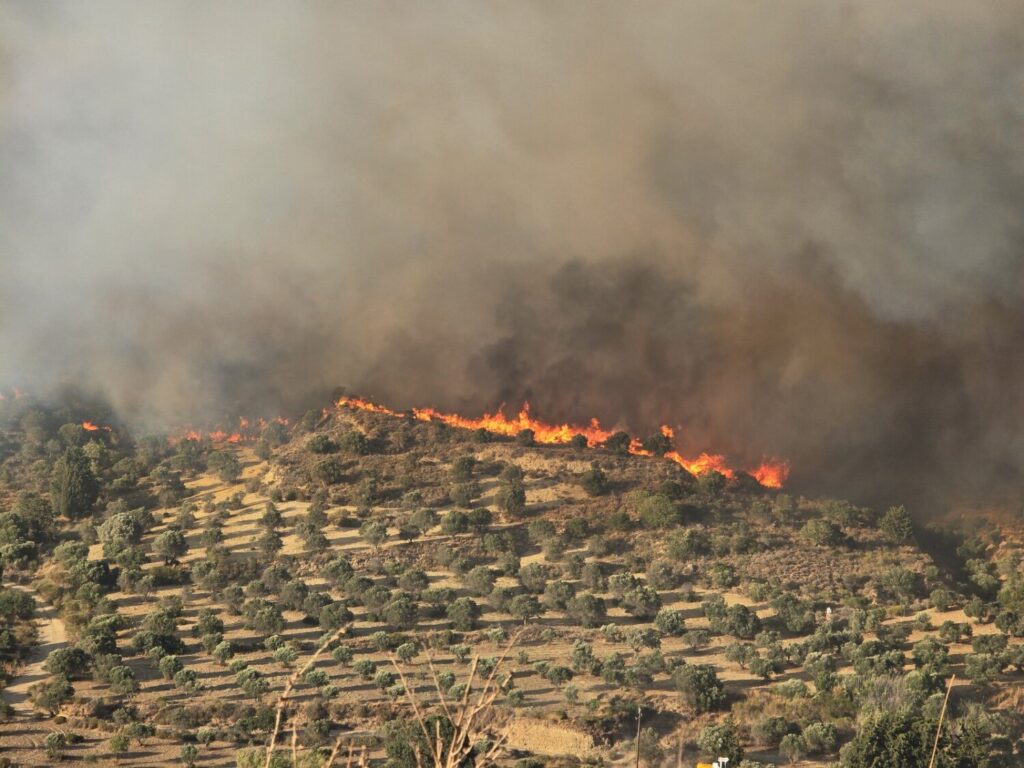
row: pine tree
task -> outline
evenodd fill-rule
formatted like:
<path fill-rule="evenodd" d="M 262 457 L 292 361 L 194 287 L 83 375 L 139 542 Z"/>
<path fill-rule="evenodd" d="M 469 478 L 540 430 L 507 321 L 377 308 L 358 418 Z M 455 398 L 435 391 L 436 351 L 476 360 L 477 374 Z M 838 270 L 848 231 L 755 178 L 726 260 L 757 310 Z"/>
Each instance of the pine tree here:
<path fill-rule="evenodd" d="M 89 460 L 80 447 L 72 447 L 67 449 L 62 457 L 56 462 L 51 479 L 51 503 L 55 515 L 71 518 L 84 517 L 91 509 L 99 494 L 99 484 L 91 469 Z"/>

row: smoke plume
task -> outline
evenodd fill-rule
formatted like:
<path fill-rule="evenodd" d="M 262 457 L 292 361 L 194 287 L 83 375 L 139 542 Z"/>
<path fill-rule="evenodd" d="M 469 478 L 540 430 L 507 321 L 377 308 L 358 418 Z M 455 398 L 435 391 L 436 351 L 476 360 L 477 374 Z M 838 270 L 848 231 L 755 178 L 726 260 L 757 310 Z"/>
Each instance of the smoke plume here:
<path fill-rule="evenodd" d="M 271 412 L 321 402 L 337 383 L 400 407 L 424 404 L 472 412 L 529 398 L 540 416 L 578 421 L 593 416 L 642 434 L 664 421 L 677 427 L 685 448 L 722 450 L 749 462 L 770 454 L 792 459 L 794 486 L 875 501 L 907 498 L 930 504 L 1019 492 L 1024 412 L 1024 267 L 1019 220 L 1024 196 L 1024 9 L 998 2 L 586 2 L 283 3 L 194 0 L 169 3 L 2 1 L 0 17 L 0 381 L 40 391 L 68 382 L 104 393 L 135 419 L 193 422 L 245 408 Z"/>

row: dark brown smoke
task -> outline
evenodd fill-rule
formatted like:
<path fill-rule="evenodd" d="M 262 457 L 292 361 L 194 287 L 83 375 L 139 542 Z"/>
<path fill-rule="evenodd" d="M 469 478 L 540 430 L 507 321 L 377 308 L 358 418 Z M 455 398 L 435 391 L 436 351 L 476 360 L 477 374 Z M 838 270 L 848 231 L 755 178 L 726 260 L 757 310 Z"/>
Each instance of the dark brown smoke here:
<path fill-rule="evenodd" d="M 923 514 L 952 503 L 1019 494 L 1022 459 L 1024 280 L 1019 213 L 1024 197 L 1022 9 L 1006 3 L 602 3 L 293 3 L 187 2 L 159 5 L 122 2 L 0 4 L 0 381 L 40 391 L 70 382 L 103 392 L 139 421 L 194 422 L 240 410 L 274 412 L 321 402 L 337 383 L 395 404 L 479 410 L 528 398 L 546 417 L 580 420 L 594 416 L 640 433 L 671 422 L 687 448 L 724 450 L 743 462 L 779 454 L 793 460 L 795 487 L 876 502 L 910 499 Z"/>

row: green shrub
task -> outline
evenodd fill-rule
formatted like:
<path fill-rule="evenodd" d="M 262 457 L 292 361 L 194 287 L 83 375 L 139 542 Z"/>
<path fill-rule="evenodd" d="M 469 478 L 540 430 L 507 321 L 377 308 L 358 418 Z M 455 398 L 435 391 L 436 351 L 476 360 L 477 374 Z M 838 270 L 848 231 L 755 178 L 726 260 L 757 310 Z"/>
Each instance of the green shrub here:
<path fill-rule="evenodd" d="M 593 467 L 583 473 L 580 477 L 580 485 L 587 494 L 594 497 L 604 495 L 609 490 L 609 485 L 607 477 L 603 471 L 597 467 Z"/>
<path fill-rule="evenodd" d="M 698 748 L 702 755 L 709 758 L 727 757 L 732 764 L 739 764 L 744 753 L 736 726 L 730 717 L 720 724 L 707 726 L 698 734 L 697 741 Z"/>
<path fill-rule="evenodd" d="M 879 524 L 880 529 L 887 539 L 891 542 L 898 545 L 907 543 L 912 537 L 914 532 L 912 520 L 909 514 L 903 506 L 892 506 L 884 513 Z"/>
<path fill-rule="evenodd" d="M 806 521 L 800 532 L 801 537 L 807 541 L 814 544 L 833 547 L 843 542 L 843 534 L 841 528 L 833 521 L 816 518 Z"/>
<path fill-rule="evenodd" d="M 685 702 L 699 712 L 707 712 L 716 710 L 721 708 L 725 701 L 724 687 L 717 677 L 713 666 L 705 664 L 694 665 L 686 664 L 676 670 L 673 676 L 673 681 L 676 688 L 682 695 Z"/>

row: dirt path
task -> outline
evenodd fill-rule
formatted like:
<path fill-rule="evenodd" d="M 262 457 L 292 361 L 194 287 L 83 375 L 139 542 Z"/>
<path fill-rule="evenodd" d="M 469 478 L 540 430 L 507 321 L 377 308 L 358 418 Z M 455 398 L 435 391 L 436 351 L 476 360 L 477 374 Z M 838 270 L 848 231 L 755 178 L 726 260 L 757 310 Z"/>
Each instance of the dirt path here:
<path fill-rule="evenodd" d="M 20 674 L 5 688 L 0 693 L 0 698 L 23 712 L 31 712 L 31 706 L 28 700 L 28 690 L 30 686 L 46 678 L 48 673 L 42 667 L 50 652 L 68 645 L 64 622 L 56 614 L 56 610 L 48 604 L 41 602 L 37 594 L 28 589 L 13 584 L 10 588 L 23 590 L 37 599 L 37 609 L 35 621 L 38 634 L 38 642 L 26 659 L 26 663 Z"/>

